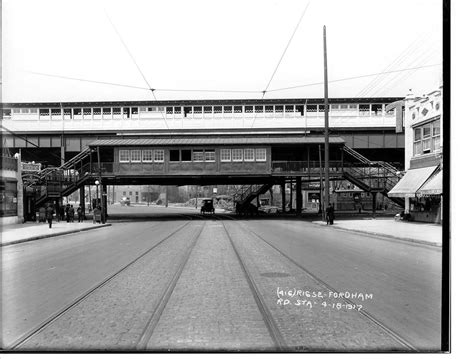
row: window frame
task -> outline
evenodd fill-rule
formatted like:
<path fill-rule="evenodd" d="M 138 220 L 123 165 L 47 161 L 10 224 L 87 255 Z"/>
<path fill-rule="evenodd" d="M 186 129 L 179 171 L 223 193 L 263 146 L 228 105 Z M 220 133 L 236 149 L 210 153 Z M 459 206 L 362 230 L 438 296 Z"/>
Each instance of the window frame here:
<path fill-rule="evenodd" d="M 267 155 L 266 157 L 267 152 L 266 148 L 256 148 L 255 151 L 255 161 L 258 162 L 266 162 L 267 160 Z M 264 158 L 259 158 L 258 153 L 265 155 L 262 157 Z"/>
<path fill-rule="evenodd" d="M 145 163 L 149 163 L 153 162 L 153 150 L 151 149 L 143 149 L 141 154 L 142 156 L 142 162 Z M 148 158 L 144 158 L 146 157 L 145 154 L 149 154 L 149 160 Z"/>
<path fill-rule="evenodd" d="M 254 148 L 245 148 L 243 151 L 243 158 L 244 162 L 255 162 L 255 152 Z M 250 154 L 252 156 L 246 156 Z"/>
<path fill-rule="evenodd" d="M 119 152 L 119 163 L 130 163 L 130 150 L 126 149 L 120 149 Z M 124 160 L 122 155 L 125 154 L 126 152 L 126 160 Z"/>
<path fill-rule="evenodd" d="M 164 150 L 162 149 L 154 149 L 153 152 L 153 162 L 160 163 L 164 163 Z M 159 156 L 157 155 L 160 154 Z M 162 159 L 159 159 L 160 158 Z"/>
<path fill-rule="evenodd" d="M 142 158 L 141 155 L 141 150 L 137 149 L 133 149 L 131 150 L 130 151 L 130 162 L 133 163 L 140 163 Z M 134 155 L 139 155 L 135 157 L 137 158 L 134 158 Z"/>
<path fill-rule="evenodd" d="M 231 162 L 232 160 L 232 152 L 230 148 L 224 148 L 220 149 L 220 161 L 223 162 Z"/>
<path fill-rule="evenodd" d="M 232 151 L 232 162 L 243 162 L 243 149 L 241 148 L 233 148 Z M 236 156 L 235 154 L 239 154 L 240 152 L 240 156 Z"/>

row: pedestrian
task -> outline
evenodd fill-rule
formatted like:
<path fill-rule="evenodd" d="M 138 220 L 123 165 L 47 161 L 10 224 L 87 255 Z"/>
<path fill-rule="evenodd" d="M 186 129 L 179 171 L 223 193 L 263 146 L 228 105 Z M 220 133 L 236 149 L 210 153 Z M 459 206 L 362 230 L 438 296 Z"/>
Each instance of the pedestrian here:
<path fill-rule="evenodd" d="M 334 219 L 335 217 L 334 212 L 334 208 L 332 204 L 329 204 L 328 208 L 326 210 L 326 216 L 327 224 L 331 225 L 334 224 Z"/>
<path fill-rule="evenodd" d="M 67 204 L 65 208 L 65 210 L 66 222 L 69 223 L 70 221 L 70 214 L 69 207 L 70 209 L 70 204 Z"/>
<path fill-rule="evenodd" d="M 51 204 L 48 204 L 47 208 L 46 209 L 46 218 L 48 222 L 50 230 L 52 227 L 52 222 L 53 218 L 54 210 Z"/>
<path fill-rule="evenodd" d="M 83 222 L 83 210 L 80 204 L 77 209 L 78 221 L 79 222 Z"/>
<path fill-rule="evenodd" d="M 62 203 L 59 207 L 59 216 L 61 221 L 64 221 L 65 219 L 65 208 L 63 204 Z"/>
<path fill-rule="evenodd" d="M 39 217 L 38 221 L 41 223 L 46 222 L 46 211 L 45 206 L 44 208 L 43 206 L 39 208 Z"/>
<path fill-rule="evenodd" d="M 70 205 L 69 209 L 70 221 L 73 222 L 74 222 L 74 209 L 73 205 Z"/>

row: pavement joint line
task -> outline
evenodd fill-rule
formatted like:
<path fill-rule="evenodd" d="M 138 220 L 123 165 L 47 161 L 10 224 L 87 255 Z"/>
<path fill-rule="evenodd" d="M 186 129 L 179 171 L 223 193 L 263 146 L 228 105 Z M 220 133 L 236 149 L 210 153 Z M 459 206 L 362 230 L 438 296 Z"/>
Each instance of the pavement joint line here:
<path fill-rule="evenodd" d="M 355 229 L 351 229 L 345 228 L 335 225 L 328 226 L 328 225 L 322 223 L 312 222 L 312 223 L 322 227 L 326 227 L 331 228 L 342 231 L 349 232 L 354 232 L 362 234 L 366 234 L 380 238 L 381 237 L 388 239 L 395 240 L 399 240 L 413 243 L 426 245 L 441 248 L 443 243 L 437 243 L 416 239 L 405 237 L 394 236 L 377 232 L 367 231 Z"/>
<path fill-rule="evenodd" d="M 102 224 L 94 226 L 78 229 L 70 230 L 63 232 L 50 233 L 36 236 L 32 237 L 15 240 L 7 243 L 1 243 L 0 246 L 1 247 L 27 242 L 36 240 L 65 235 L 81 232 L 89 230 L 102 228 L 105 227 L 112 226 L 110 225 L 112 224 L 108 223 L 106 224 Z"/>

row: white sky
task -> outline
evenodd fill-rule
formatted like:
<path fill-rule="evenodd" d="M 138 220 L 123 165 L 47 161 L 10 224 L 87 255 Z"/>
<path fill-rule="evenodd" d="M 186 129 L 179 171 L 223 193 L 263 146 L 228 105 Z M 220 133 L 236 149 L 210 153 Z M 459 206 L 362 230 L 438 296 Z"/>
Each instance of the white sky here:
<path fill-rule="evenodd" d="M 122 1 L 15 0 L 4 0 L 2 41 L 3 59 L 3 102 L 133 100 L 153 100 L 150 91 L 43 76 L 32 72 L 144 87 L 148 87 L 113 27 L 116 27 L 151 87 L 159 89 L 196 89 L 258 91 L 254 93 L 155 91 L 157 99 L 244 98 L 262 98 L 260 91 L 265 89 L 308 1 L 304 0 L 136 0 Z M 327 27 L 329 81 L 333 80 L 395 70 L 442 63 L 442 0 L 312 0 L 268 90 L 323 81 L 323 24 Z M 441 65 L 416 70 L 330 83 L 329 97 L 386 96 L 404 96 L 410 87 L 417 94 L 429 92 L 439 87 L 442 71 Z M 324 97 L 323 85 L 288 90 L 268 92 L 265 98 Z"/>

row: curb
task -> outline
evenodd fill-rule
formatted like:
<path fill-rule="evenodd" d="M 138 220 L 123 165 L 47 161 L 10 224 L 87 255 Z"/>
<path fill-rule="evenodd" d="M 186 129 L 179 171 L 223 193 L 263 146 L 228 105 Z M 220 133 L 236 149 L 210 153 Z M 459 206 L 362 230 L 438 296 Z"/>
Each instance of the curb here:
<path fill-rule="evenodd" d="M 406 237 L 399 237 L 386 234 L 382 234 L 378 232 L 365 231 L 356 229 L 349 229 L 337 226 L 337 225 L 330 227 L 341 231 L 352 232 L 354 232 L 362 234 L 366 234 L 378 237 L 382 237 L 387 239 L 398 240 L 414 243 L 420 244 L 427 245 L 440 248 L 442 247 L 442 243 L 437 243 L 410 238 Z M 328 225 L 320 223 L 316 222 L 312 222 L 312 223 L 317 225 L 326 227 Z"/>
<path fill-rule="evenodd" d="M 69 230 L 67 231 L 54 233 L 35 236 L 32 237 L 15 240 L 7 243 L 2 243 L 1 242 L 0 247 L 3 247 L 15 244 L 37 240 L 47 238 L 76 233 L 90 230 L 95 229 L 111 226 L 110 222 L 107 224 L 101 224 L 96 226 L 83 228 L 81 229 Z"/>

